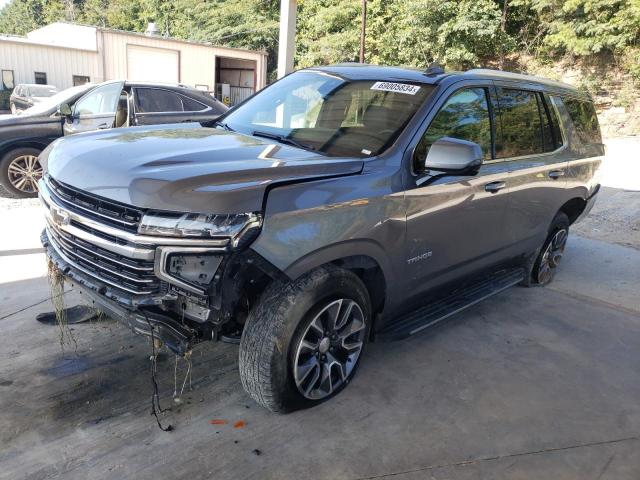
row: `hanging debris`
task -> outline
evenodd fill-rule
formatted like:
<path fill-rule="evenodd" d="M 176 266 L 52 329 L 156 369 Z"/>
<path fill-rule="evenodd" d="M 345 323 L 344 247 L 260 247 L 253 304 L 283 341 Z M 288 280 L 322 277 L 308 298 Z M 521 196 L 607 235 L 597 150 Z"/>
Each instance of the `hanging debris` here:
<path fill-rule="evenodd" d="M 77 342 L 73 334 L 68 325 L 67 312 L 65 308 L 64 293 L 64 277 L 62 273 L 49 257 L 47 260 L 47 276 L 50 288 L 51 298 L 54 308 L 56 322 L 59 328 L 59 341 L 62 352 L 64 353 L 65 344 L 72 345 L 77 353 Z"/>

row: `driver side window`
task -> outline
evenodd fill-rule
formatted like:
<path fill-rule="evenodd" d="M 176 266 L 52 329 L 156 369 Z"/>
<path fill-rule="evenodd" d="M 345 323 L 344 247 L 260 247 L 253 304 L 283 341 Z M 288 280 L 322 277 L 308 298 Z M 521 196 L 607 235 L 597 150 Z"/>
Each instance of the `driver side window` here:
<path fill-rule="evenodd" d="M 429 150 L 432 144 L 442 137 L 448 137 L 475 142 L 481 146 L 484 159 L 491 159 L 491 124 L 486 89 L 478 87 L 462 89 L 452 94 L 436 115 L 415 150 L 415 163 L 423 166 Z"/>
<path fill-rule="evenodd" d="M 92 90 L 86 95 L 76 102 L 74 109 L 74 115 L 78 116 L 102 114 L 115 114 L 121 91 L 122 83 L 113 83 L 98 87 Z"/>

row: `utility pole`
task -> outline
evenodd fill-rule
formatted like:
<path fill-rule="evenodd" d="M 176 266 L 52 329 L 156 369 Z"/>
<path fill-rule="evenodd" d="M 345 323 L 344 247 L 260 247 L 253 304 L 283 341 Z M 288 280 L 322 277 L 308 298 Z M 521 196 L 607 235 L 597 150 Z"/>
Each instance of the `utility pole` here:
<path fill-rule="evenodd" d="M 362 7 L 361 26 L 360 49 L 359 59 L 360 63 L 365 63 L 365 47 L 366 25 L 366 6 L 367 0 L 362 0 Z"/>
<path fill-rule="evenodd" d="M 297 0 L 281 0 L 280 17 L 279 42 L 278 49 L 278 67 L 277 76 L 280 78 L 293 71 L 295 48 L 296 18 Z"/>

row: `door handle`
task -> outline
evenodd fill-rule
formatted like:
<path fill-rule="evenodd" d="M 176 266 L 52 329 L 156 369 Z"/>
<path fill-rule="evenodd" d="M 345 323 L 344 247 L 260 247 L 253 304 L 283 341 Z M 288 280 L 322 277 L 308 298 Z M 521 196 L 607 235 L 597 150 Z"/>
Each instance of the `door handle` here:
<path fill-rule="evenodd" d="M 565 171 L 563 170 L 553 170 L 548 173 L 549 178 L 554 179 L 554 180 L 559 178 L 565 175 Z"/>
<path fill-rule="evenodd" d="M 485 185 L 485 191 L 492 193 L 496 193 L 500 190 L 504 188 L 505 188 L 506 184 L 504 181 L 494 181 L 496 182 L 492 182 Z"/>
<path fill-rule="evenodd" d="M 97 126 L 97 129 L 105 129 L 109 128 L 108 124 L 104 123 L 102 124 Z"/>

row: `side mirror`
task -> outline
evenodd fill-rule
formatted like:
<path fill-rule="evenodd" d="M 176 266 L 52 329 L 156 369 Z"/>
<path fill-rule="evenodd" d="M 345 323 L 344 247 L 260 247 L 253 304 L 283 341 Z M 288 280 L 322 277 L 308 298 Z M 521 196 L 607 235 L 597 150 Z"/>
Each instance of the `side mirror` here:
<path fill-rule="evenodd" d="M 474 142 L 448 137 L 442 137 L 432 144 L 427 155 L 424 166 L 424 170 L 434 170 L 447 173 L 463 173 L 477 168 L 483 163 L 483 155 L 481 146 Z"/>
<path fill-rule="evenodd" d="M 66 103 L 63 103 L 58 106 L 57 113 L 59 114 L 57 115 L 68 118 L 72 117 L 72 111 L 70 106 Z"/>

